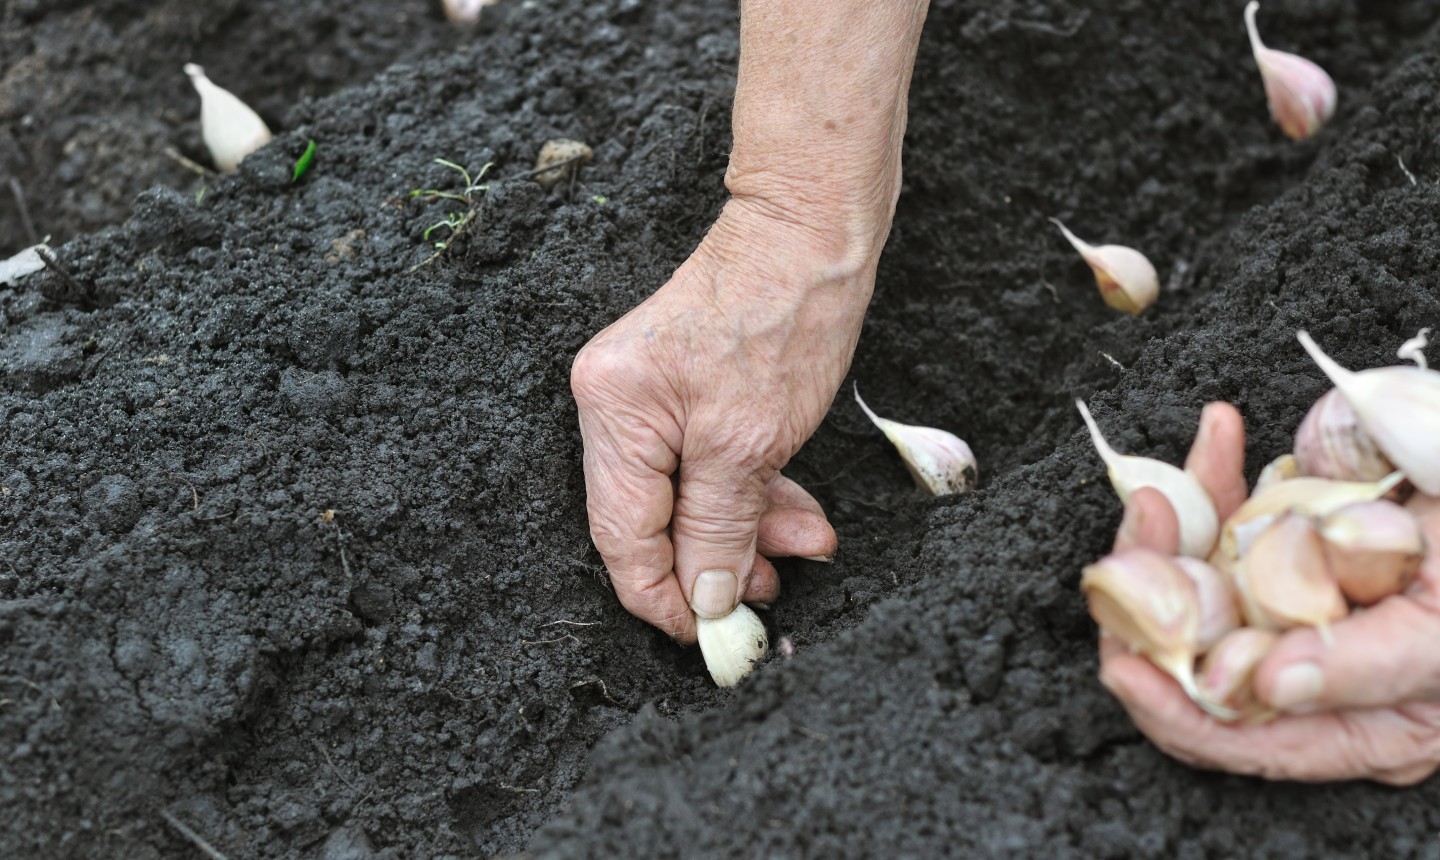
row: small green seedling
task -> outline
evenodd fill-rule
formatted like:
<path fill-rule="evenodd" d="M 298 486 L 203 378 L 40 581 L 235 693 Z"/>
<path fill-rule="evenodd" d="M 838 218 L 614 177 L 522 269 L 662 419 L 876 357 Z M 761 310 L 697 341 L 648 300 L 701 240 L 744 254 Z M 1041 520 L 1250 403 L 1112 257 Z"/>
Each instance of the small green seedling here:
<path fill-rule="evenodd" d="M 459 173 L 465 183 L 459 191 L 436 189 L 411 189 L 410 199 L 426 201 L 433 200 L 448 200 L 463 204 L 466 209 L 447 212 L 445 218 L 427 227 L 422 234 L 423 240 L 430 242 L 432 233 L 442 228 L 448 229 L 449 233 L 445 238 L 434 242 L 435 251 L 430 257 L 413 267 L 412 271 L 428 264 L 445 252 L 478 216 L 483 195 L 490 187 L 488 183 L 480 183 L 494 163 L 486 162 L 473 176 L 465 167 L 445 159 L 435 158 L 434 162 Z"/>
<path fill-rule="evenodd" d="M 312 165 L 317 147 L 316 140 L 309 140 L 306 148 L 294 165 L 292 176 L 292 183 L 297 182 L 308 172 Z"/>

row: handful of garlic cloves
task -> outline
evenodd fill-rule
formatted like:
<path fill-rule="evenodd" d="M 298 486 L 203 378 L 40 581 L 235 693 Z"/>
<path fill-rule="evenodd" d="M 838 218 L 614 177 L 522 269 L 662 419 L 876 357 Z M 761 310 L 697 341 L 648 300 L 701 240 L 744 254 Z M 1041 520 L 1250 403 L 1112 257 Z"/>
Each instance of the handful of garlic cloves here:
<path fill-rule="evenodd" d="M 1370 606 L 1404 592 L 1418 575 L 1432 541 L 1440 540 L 1440 494 L 1427 488 L 1440 489 L 1440 373 L 1408 365 L 1350 372 L 1327 357 L 1302 331 L 1299 340 L 1336 386 L 1314 405 L 1297 432 L 1294 455 L 1285 455 L 1266 467 L 1251 497 L 1221 524 L 1208 564 L 1186 557 L 1171 559 L 1144 551 L 1117 553 L 1086 569 L 1082 582 L 1094 618 L 1103 628 L 1172 676 L 1199 706 L 1218 718 L 1257 721 L 1275 716 L 1257 698 L 1251 685 L 1255 670 L 1283 633 L 1298 627 L 1314 627 L 1326 644 L 1333 644 L 1329 628 L 1360 607 Z M 1105 445 L 1083 405 L 1081 410 L 1111 471 L 1118 493 L 1127 495 L 1114 475 L 1127 464 Z M 1172 500 L 1185 535 L 1190 503 Z M 1402 505 L 1396 502 L 1412 489 L 1422 490 Z M 1189 577 L 1184 583 L 1173 574 L 1176 569 Z"/>

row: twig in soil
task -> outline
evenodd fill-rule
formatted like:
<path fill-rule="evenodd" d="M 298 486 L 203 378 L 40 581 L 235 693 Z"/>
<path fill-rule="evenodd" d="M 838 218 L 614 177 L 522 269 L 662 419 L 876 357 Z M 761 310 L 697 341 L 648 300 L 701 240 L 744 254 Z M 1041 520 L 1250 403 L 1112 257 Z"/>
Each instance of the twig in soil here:
<path fill-rule="evenodd" d="M 27 203 L 23 188 L 18 180 L 13 176 L 8 178 L 7 182 L 28 241 L 31 246 L 38 245 L 40 241 L 29 212 Z"/>
<path fill-rule="evenodd" d="M 166 810 L 161 810 L 160 815 L 178 831 L 192 842 L 205 854 L 212 860 L 229 860 L 226 856 L 217 850 L 196 832 Z"/>
<path fill-rule="evenodd" d="M 312 741 L 315 748 L 321 752 L 330 767 L 341 781 L 353 791 L 358 791 L 358 789 L 336 766 L 322 741 L 317 738 L 313 738 Z"/>
<path fill-rule="evenodd" d="M 577 622 L 564 619 L 560 619 L 555 621 L 540 625 L 541 628 L 563 624 L 582 627 L 595 626 L 603 622 Z"/>
<path fill-rule="evenodd" d="M 1417 186 L 1418 182 L 1416 177 L 1406 166 L 1401 156 L 1397 155 L 1397 162 L 1400 168 L 1407 178 L 1412 186 Z"/>
<path fill-rule="evenodd" d="M 24 677 L 16 676 L 9 676 L 9 678 L 22 684 L 40 693 L 44 696 L 49 698 L 52 709 L 58 711 L 62 710 L 57 698 L 47 689 L 41 685 Z"/>
<path fill-rule="evenodd" d="M 598 679 L 584 680 L 571 685 L 569 689 L 573 690 L 584 686 L 593 685 L 598 685 L 604 698 L 608 701 L 617 706 L 628 710 L 628 706 L 617 700 L 610 694 L 604 682 Z"/>
<path fill-rule="evenodd" d="M 584 159 L 586 157 L 582 154 L 542 167 L 504 178 L 501 182 L 508 182 L 525 179 L 532 178 L 540 174 L 563 169 Z"/>
<path fill-rule="evenodd" d="M 499 783 L 499 787 L 502 789 L 518 793 L 541 793 L 539 789 L 526 788 L 515 786 L 505 783 Z"/>
<path fill-rule="evenodd" d="M 1089 10 L 1084 10 L 1077 17 L 1073 24 L 1066 30 L 1044 22 L 1036 21 L 1011 19 L 1008 23 L 1017 29 L 1031 31 L 1064 38 L 1069 38 L 1075 36 L 1088 20 L 1090 16 Z"/>
<path fill-rule="evenodd" d="M 1126 370 L 1123 364 L 1121 363 L 1108 353 L 1102 351 L 1098 354 L 1106 359 L 1109 363 L 1122 372 Z"/>
<path fill-rule="evenodd" d="M 165 147 L 164 154 L 184 168 L 204 178 L 208 178 L 216 174 L 208 168 L 188 158 L 173 147 Z"/>
<path fill-rule="evenodd" d="M 567 634 L 553 639 L 531 641 L 522 639 L 521 642 L 525 645 L 540 645 L 557 643 L 567 639 L 572 641 L 579 645 L 584 645 L 581 641 L 573 635 Z"/>
<path fill-rule="evenodd" d="M 191 482 L 182 476 L 172 472 L 170 476 L 183 483 L 192 491 L 192 510 L 198 510 L 200 503 L 197 490 Z"/>
<path fill-rule="evenodd" d="M 47 248 L 36 246 L 35 251 L 47 268 L 56 273 L 74 293 L 77 299 L 86 296 L 87 292 L 69 272 L 54 256 Z"/>
<path fill-rule="evenodd" d="M 828 742 L 831 740 L 830 736 L 807 727 L 787 718 L 783 716 L 779 718 L 793 730 L 809 738 L 822 742 Z"/>

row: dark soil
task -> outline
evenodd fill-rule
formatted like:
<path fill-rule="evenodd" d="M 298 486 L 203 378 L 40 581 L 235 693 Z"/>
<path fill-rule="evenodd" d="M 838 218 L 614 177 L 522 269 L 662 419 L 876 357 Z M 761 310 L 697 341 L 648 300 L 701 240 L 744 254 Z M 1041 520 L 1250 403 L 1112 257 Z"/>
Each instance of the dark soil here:
<path fill-rule="evenodd" d="M 169 815 L 231 858 L 550 856 L 1440 856 L 1440 781 L 1398 792 L 1365 784 L 1305 787 L 1194 772 L 1154 751 L 1095 680 L 1094 631 L 1076 589 L 1080 567 L 1103 551 L 1120 514 L 1071 404 L 1085 396 L 1119 449 L 1179 460 L 1204 401 L 1233 400 L 1250 422 L 1252 469 L 1279 452 L 1324 382 L 1293 339 L 1301 326 L 1348 366 L 1389 363 L 1399 342 L 1440 319 L 1432 282 L 1440 253 L 1440 9 L 1425 1 L 1272 0 L 1261 19 L 1274 47 L 1304 50 L 1340 81 L 1341 113 L 1317 142 L 1291 145 L 1269 124 L 1236 4 L 939 1 L 932 10 L 914 81 L 905 189 L 853 376 L 882 415 L 956 430 L 977 449 L 987 486 L 966 498 L 921 499 L 897 459 L 846 396 L 789 471 L 821 498 L 842 536 L 835 565 L 785 564 L 787 592 L 766 621 L 796 646 L 732 694 L 714 689 L 695 650 L 678 648 L 618 608 L 587 538 L 568 361 L 589 336 L 652 291 L 690 251 L 721 204 L 736 47 L 734 7 L 617 0 L 492 7 L 478 33 L 457 33 L 426 3 L 182 3 L 8 2 L 4 14 L 0 163 L 24 186 L 38 231 L 71 238 L 57 252 L 71 279 L 44 272 L 0 293 L 0 798 L 3 857 L 198 857 Z M 158 154 L 169 144 L 200 159 L 196 102 L 178 66 L 194 58 L 285 131 L 230 178 L 199 180 Z M 1084 235 L 1143 247 L 1162 269 L 1162 301 L 1139 321 L 1110 312 L 1046 215 Z M 492 170 L 477 222 L 439 259 L 420 234 L 458 204 L 410 200 L 410 189 L 457 187 L 437 157 Z M 585 139 L 597 157 L 576 182 L 546 192 L 522 175 L 547 137 Z M 4 250 L 24 245 L 15 208 L 0 195 Z M 289 168 L 310 138 L 320 145 L 312 173 L 292 185 Z"/>

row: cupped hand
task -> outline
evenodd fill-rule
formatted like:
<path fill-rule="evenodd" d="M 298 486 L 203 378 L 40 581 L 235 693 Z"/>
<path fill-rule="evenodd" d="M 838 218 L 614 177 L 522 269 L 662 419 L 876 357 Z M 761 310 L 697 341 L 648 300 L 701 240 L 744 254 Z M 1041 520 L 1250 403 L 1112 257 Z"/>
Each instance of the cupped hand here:
<path fill-rule="evenodd" d="M 1110 637 L 1101 636 L 1101 682 L 1119 698 L 1140 730 L 1163 751 L 1192 766 L 1276 779 L 1327 781 L 1362 778 L 1400 786 L 1420 782 L 1440 767 L 1440 503 L 1412 505 L 1426 530 L 1429 550 L 1418 580 L 1408 591 L 1332 625 L 1333 645 L 1327 647 L 1311 628 L 1288 631 L 1259 667 L 1254 681 L 1259 699 L 1282 714 L 1262 724 L 1222 723 L 1201 712 L 1169 677 Z M 1243 424 L 1237 411 L 1226 403 L 1212 403 L 1202 413 L 1200 430 L 1186 464 L 1210 492 L 1223 522 L 1246 498 Z M 1138 546 L 1173 555 L 1180 544 L 1175 512 L 1160 493 L 1146 488 L 1132 495 L 1115 542 L 1116 551 Z"/>
<path fill-rule="evenodd" d="M 740 601 L 768 603 L 780 593 L 778 575 L 765 556 L 800 556 L 828 560 L 836 551 L 836 536 L 819 505 L 805 490 L 779 472 L 819 425 L 847 371 L 870 296 L 877 254 L 835 258 L 818 232 L 737 198 L 730 201 L 695 253 L 658 292 L 596 336 L 578 354 L 571 374 L 584 444 L 584 462 L 591 533 L 623 606 L 683 643 L 695 641 L 695 616 L 722 617 Z"/>

